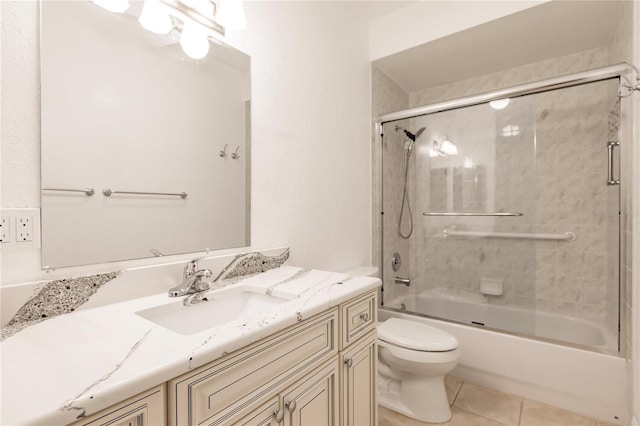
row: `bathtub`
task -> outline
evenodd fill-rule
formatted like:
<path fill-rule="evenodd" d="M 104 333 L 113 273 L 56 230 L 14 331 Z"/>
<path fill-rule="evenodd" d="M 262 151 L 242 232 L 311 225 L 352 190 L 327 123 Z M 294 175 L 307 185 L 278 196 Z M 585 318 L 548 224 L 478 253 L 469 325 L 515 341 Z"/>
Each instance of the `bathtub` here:
<path fill-rule="evenodd" d="M 599 324 L 588 320 L 551 313 L 529 311 L 525 309 L 482 303 L 469 302 L 458 298 L 435 296 L 428 293 L 422 293 L 415 296 L 405 296 L 394 299 L 384 307 L 401 309 L 402 305 L 410 313 L 416 312 L 427 316 L 519 334 L 535 336 L 539 338 L 552 340 L 575 345 L 589 347 L 609 354 L 616 355 L 618 350 L 617 336 Z"/>
<path fill-rule="evenodd" d="M 619 356 L 506 333 L 495 332 L 479 326 L 472 326 L 413 315 L 394 309 L 387 309 L 388 305 L 379 309 L 379 322 L 393 317 L 409 319 L 427 324 L 444 330 L 455 336 L 459 340 L 461 355 L 460 362 L 452 374 L 464 380 L 553 405 L 591 417 L 617 424 L 629 425 L 626 389 L 626 360 Z M 430 297 L 396 299 L 389 303 L 392 307 L 404 302 L 408 310 L 419 304 L 430 306 L 429 315 L 441 315 L 448 308 L 456 308 L 465 320 L 483 322 L 486 327 L 504 328 L 505 323 L 513 328 L 518 312 L 510 312 L 510 308 L 480 307 L 476 310 L 474 304 L 451 300 L 443 300 L 454 305 L 439 305 L 444 301 Z M 607 344 L 607 334 L 601 329 L 585 326 L 594 324 L 579 320 L 554 325 L 554 315 L 535 316 L 535 322 L 532 314 L 528 313 L 529 325 L 536 327 L 536 332 L 550 339 L 565 340 L 568 336 L 579 344 Z"/>

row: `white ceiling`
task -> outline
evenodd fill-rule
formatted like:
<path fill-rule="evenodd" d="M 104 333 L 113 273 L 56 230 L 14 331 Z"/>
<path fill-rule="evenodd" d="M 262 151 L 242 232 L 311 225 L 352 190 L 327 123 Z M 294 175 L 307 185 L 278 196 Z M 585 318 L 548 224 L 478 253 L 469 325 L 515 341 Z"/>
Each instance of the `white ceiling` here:
<path fill-rule="evenodd" d="M 365 19 L 369 21 L 381 16 L 389 14 L 399 9 L 417 2 L 419 0 L 413 0 L 409 1 L 405 0 L 377 0 L 372 1 L 368 0 L 349 0 L 359 3 L 363 6 L 363 14 Z"/>
<path fill-rule="evenodd" d="M 527 64 L 557 57 L 576 52 L 605 46 L 620 5 L 620 1 L 561 1 L 555 0 L 442 38 L 375 61 L 376 65 L 409 93 L 440 85 Z"/>

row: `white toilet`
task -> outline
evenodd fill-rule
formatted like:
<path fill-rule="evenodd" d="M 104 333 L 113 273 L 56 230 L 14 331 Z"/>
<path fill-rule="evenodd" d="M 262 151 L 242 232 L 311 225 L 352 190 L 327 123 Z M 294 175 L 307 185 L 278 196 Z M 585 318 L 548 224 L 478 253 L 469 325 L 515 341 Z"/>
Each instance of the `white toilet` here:
<path fill-rule="evenodd" d="M 379 352 L 378 374 L 379 390 L 379 404 L 404 415 L 425 422 L 439 423 L 448 421 L 452 416 L 444 385 L 444 376 L 456 366 L 460 356 L 457 339 L 450 334 L 436 328 L 414 321 L 395 318 L 391 318 L 377 325 Z"/>

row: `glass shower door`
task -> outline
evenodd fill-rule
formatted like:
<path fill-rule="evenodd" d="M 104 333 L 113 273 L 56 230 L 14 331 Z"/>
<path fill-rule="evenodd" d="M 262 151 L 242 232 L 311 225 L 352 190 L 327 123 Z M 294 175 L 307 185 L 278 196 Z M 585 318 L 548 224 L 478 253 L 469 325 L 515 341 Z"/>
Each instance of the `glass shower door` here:
<path fill-rule="evenodd" d="M 607 143 L 616 140 L 619 112 L 618 79 L 613 79 L 421 116 L 384 124 L 383 167 L 383 305 L 427 316 L 617 352 L 619 312 L 619 216 L 619 186 L 608 185 L 608 165 Z"/>

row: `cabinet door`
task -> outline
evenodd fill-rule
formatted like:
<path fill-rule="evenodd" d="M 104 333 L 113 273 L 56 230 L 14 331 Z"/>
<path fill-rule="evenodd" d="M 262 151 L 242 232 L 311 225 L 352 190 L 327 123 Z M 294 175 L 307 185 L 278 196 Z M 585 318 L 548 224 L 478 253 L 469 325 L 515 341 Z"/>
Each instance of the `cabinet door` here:
<path fill-rule="evenodd" d="M 338 313 L 336 308 L 307 320 L 245 348 L 237 351 L 220 360 L 194 370 L 168 382 L 169 404 L 169 425 L 174 426 L 192 425 L 197 426 L 228 426 L 230 418 L 246 408 L 277 394 L 325 363 L 328 358 L 337 359 L 337 332 Z"/>
<path fill-rule="evenodd" d="M 280 417 L 285 413 L 281 410 L 278 396 L 274 396 L 274 397 L 253 410 L 239 419 L 231 422 L 231 426 L 274 426 L 279 424 L 278 419 Z"/>
<path fill-rule="evenodd" d="M 338 360 L 335 359 L 282 393 L 283 402 L 285 411 L 284 426 L 338 426 Z"/>
<path fill-rule="evenodd" d="M 351 348 L 341 354 L 341 426 L 373 426 L 377 424 L 377 350 L 376 335 L 375 330 L 357 343 Z"/>

